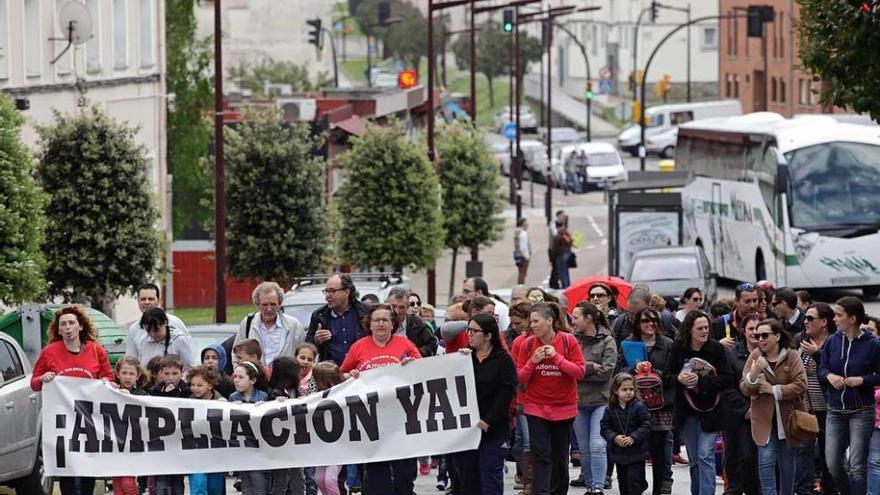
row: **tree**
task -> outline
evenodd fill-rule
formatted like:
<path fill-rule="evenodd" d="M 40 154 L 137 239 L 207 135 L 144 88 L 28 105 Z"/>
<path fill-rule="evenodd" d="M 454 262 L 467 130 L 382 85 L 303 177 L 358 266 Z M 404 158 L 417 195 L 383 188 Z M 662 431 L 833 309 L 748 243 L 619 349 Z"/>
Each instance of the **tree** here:
<path fill-rule="evenodd" d="M 196 35 L 195 0 L 176 0 L 165 4 L 166 72 L 167 91 L 171 96 L 167 111 L 167 155 L 169 171 L 174 177 L 172 206 L 174 238 L 181 237 L 186 230 L 202 231 L 202 227 L 211 217 L 211 209 L 202 204 L 213 187 L 207 154 L 211 132 L 211 124 L 208 116 L 213 105 L 213 90 L 211 78 L 208 71 L 213 59 L 207 40 L 197 40 Z"/>
<path fill-rule="evenodd" d="M 269 85 L 289 85 L 292 92 L 305 92 L 317 89 L 332 84 L 332 80 L 326 72 L 318 72 L 313 82 L 308 68 L 305 64 L 301 65 L 288 61 L 276 61 L 268 57 L 256 64 L 243 64 L 229 69 L 230 79 L 243 89 L 250 90 L 254 96 L 263 97 L 279 96 L 279 90 Z"/>
<path fill-rule="evenodd" d="M 509 44 L 512 37 L 503 33 L 500 24 L 494 21 L 490 21 L 482 25 L 476 39 L 476 70 L 485 76 L 488 83 L 490 107 L 494 108 L 495 104 L 493 82 L 496 77 L 509 73 L 510 58 L 509 53 Z M 458 37 L 454 43 L 452 48 L 455 55 L 457 66 L 461 69 L 470 68 L 470 38 L 469 33 Z"/>
<path fill-rule="evenodd" d="M 74 116 L 55 113 L 53 125 L 38 127 L 40 151 L 38 176 L 44 190 L 51 192 L 45 212 L 48 223 L 43 250 L 48 263 L 47 276 L 50 296 L 62 296 L 66 301 L 89 298 L 94 306 L 101 307 L 106 300 L 130 292 L 141 283 L 155 276 L 160 244 L 156 225 L 158 216 L 147 175 L 149 165 L 145 149 L 134 142 L 136 130 L 114 121 L 95 106 L 88 106 Z"/>
<path fill-rule="evenodd" d="M 427 19 L 419 9 L 410 4 L 401 4 L 394 15 L 403 18 L 402 22 L 390 25 L 385 41 L 387 50 L 393 55 L 405 61 L 408 67 L 414 70 L 419 74 L 421 58 L 427 57 L 428 47 L 426 32 Z M 434 18 L 434 40 L 435 52 L 439 57 L 444 18 Z"/>
<path fill-rule="evenodd" d="M 20 132 L 24 119 L 15 109 L 9 97 L 0 94 L 0 195 L 3 199 L 3 205 L 0 209 L 0 300 L 5 304 L 17 304 L 39 296 L 45 287 L 43 275 L 45 261 L 41 249 L 45 224 L 42 212 L 46 197 L 31 175 L 34 165 L 31 155 L 20 139 Z"/>
<path fill-rule="evenodd" d="M 342 258 L 362 268 L 379 267 L 422 269 L 432 266 L 441 254 L 444 233 L 442 225 L 438 179 L 428 158 L 424 144 L 406 136 L 400 124 L 395 122 L 388 127 L 368 125 L 364 137 L 354 138 L 352 147 L 340 159 L 347 176 L 335 197 L 343 223 L 338 236 L 339 248 Z"/>
<path fill-rule="evenodd" d="M 324 204 L 325 160 L 316 153 L 322 145 L 318 136 L 311 135 L 307 124 L 288 125 L 282 122 L 276 111 L 247 114 L 239 127 L 227 131 L 227 231 L 229 273 L 240 278 L 259 278 L 284 282 L 316 271 L 321 267 L 327 239 L 326 214 Z"/>
<path fill-rule="evenodd" d="M 499 215 L 503 212 L 502 199 L 498 192 L 498 169 L 494 164 L 482 133 L 469 124 L 456 121 L 451 124 L 443 126 L 438 130 L 437 149 L 441 164 L 442 208 L 445 232 L 445 247 L 453 251 L 449 293 L 454 293 L 454 281 L 458 251 L 462 248 L 474 248 L 481 245 L 486 246 L 499 239 L 503 222 Z"/>
<path fill-rule="evenodd" d="M 824 104 L 852 108 L 856 113 L 868 112 L 874 120 L 880 119 L 880 90 L 877 85 L 880 75 L 880 6 L 870 6 L 870 2 L 830 2 L 826 0 L 798 0 L 800 7 L 800 19 L 798 23 L 799 45 L 799 54 L 804 68 L 812 72 L 825 83 L 820 92 L 820 101 Z M 867 12 L 862 9 L 862 4 L 867 5 Z"/>

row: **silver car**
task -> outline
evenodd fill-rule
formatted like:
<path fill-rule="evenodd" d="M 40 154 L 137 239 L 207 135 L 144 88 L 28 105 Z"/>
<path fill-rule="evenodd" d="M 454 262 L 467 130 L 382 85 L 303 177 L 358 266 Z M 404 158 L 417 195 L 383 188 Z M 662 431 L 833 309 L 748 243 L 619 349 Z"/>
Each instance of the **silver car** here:
<path fill-rule="evenodd" d="M 676 247 L 658 248 L 641 251 L 635 254 L 631 262 L 627 280 L 633 284 L 644 283 L 648 285 L 652 292 L 659 294 L 668 300 L 673 299 L 677 301 L 688 287 L 698 287 L 704 295 L 704 300 L 706 304 L 717 299 L 717 287 L 716 274 L 712 273 L 709 262 L 701 246 L 680 246 Z"/>
<path fill-rule="evenodd" d="M 41 425 L 40 421 L 41 395 L 30 388 L 33 368 L 23 350 L 15 340 L 6 333 L 0 332 L 0 483 L 14 487 L 17 494 L 40 495 L 52 494 L 53 479 L 45 476 L 40 445 Z"/>

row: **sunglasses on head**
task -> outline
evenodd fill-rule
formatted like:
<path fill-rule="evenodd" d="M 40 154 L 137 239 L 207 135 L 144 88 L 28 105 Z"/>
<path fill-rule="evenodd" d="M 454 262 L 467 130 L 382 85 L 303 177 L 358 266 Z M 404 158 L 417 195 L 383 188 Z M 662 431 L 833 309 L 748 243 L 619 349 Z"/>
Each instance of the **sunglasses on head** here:
<path fill-rule="evenodd" d="M 749 282 L 745 282 L 736 286 L 736 290 L 740 292 L 747 291 L 752 291 L 757 289 L 757 286 L 753 283 Z"/>

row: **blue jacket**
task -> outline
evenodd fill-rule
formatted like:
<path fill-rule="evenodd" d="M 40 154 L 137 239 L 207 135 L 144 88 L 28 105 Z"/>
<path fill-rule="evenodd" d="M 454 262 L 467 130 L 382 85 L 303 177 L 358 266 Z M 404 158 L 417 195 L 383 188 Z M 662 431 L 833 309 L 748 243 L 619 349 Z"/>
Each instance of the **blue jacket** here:
<path fill-rule="evenodd" d="M 255 389 L 253 393 L 250 401 L 245 401 L 243 395 L 237 391 L 231 394 L 229 398 L 229 402 L 237 402 L 250 403 L 265 402 L 269 400 L 269 396 L 267 392 L 263 391 L 264 390 Z"/>
<path fill-rule="evenodd" d="M 622 408 L 616 403 L 607 407 L 600 423 L 600 434 L 606 441 L 609 460 L 617 464 L 626 465 L 645 461 L 649 455 L 649 438 L 651 431 L 651 414 L 643 403 L 636 398 L 628 403 L 626 408 Z M 633 437 L 634 443 L 628 447 L 622 447 L 613 441 L 618 434 Z"/>
<path fill-rule="evenodd" d="M 845 378 L 859 376 L 863 378 L 863 384 L 856 388 L 844 387 L 841 391 L 831 386 L 827 387 L 828 408 L 836 410 L 856 410 L 874 406 L 874 387 L 880 384 L 880 341 L 867 330 L 863 330 L 855 339 L 851 340 L 841 331 L 836 332 L 828 337 L 822 350 L 818 373 L 820 381 L 827 384 L 827 378 L 829 374 L 835 374 Z"/>

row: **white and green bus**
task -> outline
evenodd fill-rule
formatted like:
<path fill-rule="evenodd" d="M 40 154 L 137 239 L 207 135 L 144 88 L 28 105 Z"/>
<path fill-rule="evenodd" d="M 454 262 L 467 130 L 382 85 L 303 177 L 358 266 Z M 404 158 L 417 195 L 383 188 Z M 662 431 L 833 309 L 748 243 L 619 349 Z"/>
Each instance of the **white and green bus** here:
<path fill-rule="evenodd" d="M 694 121 L 680 127 L 677 144 L 676 169 L 692 173 L 682 192 L 684 216 L 683 239 L 686 244 L 701 245 L 718 276 L 741 281 L 770 280 L 776 287 L 813 288 L 861 288 L 869 298 L 880 293 L 880 127 L 841 123 L 829 116 L 805 116 L 786 119 L 777 114 L 763 112 L 741 116 Z"/>

